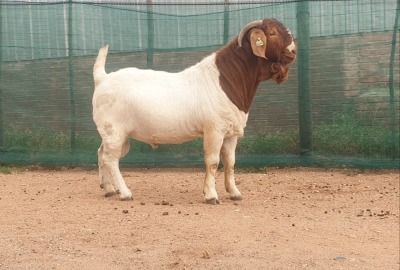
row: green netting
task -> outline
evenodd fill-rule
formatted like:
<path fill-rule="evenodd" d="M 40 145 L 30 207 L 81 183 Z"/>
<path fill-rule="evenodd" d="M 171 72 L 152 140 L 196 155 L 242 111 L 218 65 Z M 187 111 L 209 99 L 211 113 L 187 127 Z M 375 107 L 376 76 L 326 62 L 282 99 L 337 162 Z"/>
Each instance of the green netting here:
<path fill-rule="evenodd" d="M 251 21 L 271 17 L 281 20 L 296 35 L 298 46 L 298 58 L 292 65 L 288 81 L 279 86 L 270 81 L 261 84 L 251 109 L 245 137 L 240 140 L 237 150 L 237 165 L 255 167 L 283 165 L 314 165 L 399 168 L 399 88 L 400 82 L 398 21 L 399 9 L 397 0 L 301 1 L 236 1 L 219 0 L 206 2 L 141 0 L 131 1 L 17 1 L 1 0 L 0 8 L 0 164 L 35 164 L 89 166 L 97 163 L 96 151 L 101 141 L 92 119 L 91 99 L 93 91 L 92 67 L 99 48 L 106 43 L 111 45 L 106 67 L 108 72 L 131 66 L 175 72 L 194 64 L 235 37 L 243 26 Z M 130 154 L 122 160 L 122 164 L 133 166 L 198 166 L 203 164 L 202 144 L 201 139 L 180 145 L 162 145 L 156 150 L 145 144 L 133 140 Z"/>

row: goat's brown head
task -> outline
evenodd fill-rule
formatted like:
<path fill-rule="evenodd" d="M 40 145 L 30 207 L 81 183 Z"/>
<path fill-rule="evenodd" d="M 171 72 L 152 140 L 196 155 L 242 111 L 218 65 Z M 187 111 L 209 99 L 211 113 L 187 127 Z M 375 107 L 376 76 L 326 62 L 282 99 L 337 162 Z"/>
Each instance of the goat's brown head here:
<path fill-rule="evenodd" d="M 251 22 L 242 29 L 238 37 L 238 43 L 239 47 L 250 46 L 254 55 L 266 59 L 269 70 L 267 71 L 273 73 L 272 79 L 279 84 L 286 80 L 288 76 L 289 65 L 296 57 L 296 46 L 294 42 L 294 38 L 289 29 L 287 29 L 279 20 L 267 18 L 267 19 Z"/>

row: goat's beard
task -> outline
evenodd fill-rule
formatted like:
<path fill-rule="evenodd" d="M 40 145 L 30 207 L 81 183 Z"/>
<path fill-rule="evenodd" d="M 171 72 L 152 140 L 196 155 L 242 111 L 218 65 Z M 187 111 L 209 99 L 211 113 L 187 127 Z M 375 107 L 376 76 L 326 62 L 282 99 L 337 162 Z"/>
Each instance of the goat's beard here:
<path fill-rule="evenodd" d="M 279 63 L 273 63 L 271 66 L 271 71 L 275 74 L 272 76 L 272 80 L 276 82 L 278 85 L 287 80 L 289 72 L 289 66 L 287 65 L 283 65 Z"/>

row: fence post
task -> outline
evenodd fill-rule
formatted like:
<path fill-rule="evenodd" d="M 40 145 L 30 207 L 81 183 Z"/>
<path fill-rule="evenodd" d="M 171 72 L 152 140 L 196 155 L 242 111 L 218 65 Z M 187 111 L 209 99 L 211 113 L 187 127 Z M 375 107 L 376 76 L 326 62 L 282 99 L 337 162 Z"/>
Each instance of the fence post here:
<path fill-rule="evenodd" d="M 73 0 L 69 0 L 68 13 L 68 46 L 69 68 L 69 82 L 70 96 L 71 118 L 71 154 L 75 157 L 76 147 L 76 119 L 75 105 L 74 84 L 74 71 L 73 60 L 74 62 L 73 55 L 73 31 L 72 27 L 73 17 Z M 74 159 L 73 162 L 74 164 Z"/>
<path fill-rule="evenodd" d="M 0 151 L 4 145 L 4 131 L 3 112 L 3 108 L 2 103 L 3 103 L 1 78 L 2 72 L 2 52 L 3 48 L 2 41 L 2 33 L 3 35 L 2 26 L 2 5 L 0 2 Z"/>
<path fill-rule="evenodd" d="M 148 37 L 147 56 L 147 68 L 149 69 L 153 69 L 154 61 L 153 63 L 154 45 L 154 26 L 153 11 L 152 0 L 147 0 L 147 19 L 148 33 Z"/>
<path fill-rule="evenodd" d="M 397 3 L 396 13 L 392 38 L 391 51 L 390 57 L 389 76 L 389 85 L 390 99 L 391 121 L 391 141 L 392 157 L 396 159 L 398 152 L 398 138 L 399 140 L 398 131 L 398 125 L 396 122 L 396 108 L 395 104 L 394 83 L 394 67 L 396 47 L 397 41 L 396 42 L 397 37 L 397 33 L 399 25 L 400 15 L 400 1 L 398 0 Z"/>
<path fill-rule="evenodd" d="M 224 0 L 224 29 L 223 44 L 227 44 L 229 41 L 229 0 Z"/>
<path fill-rule="evenodd" d="M 300 155 L 312 155 L 312 128 L 311 105 L 311 94 L 310 63 L 310 17 L 308 1 L 301 1 L 296 4 L 296 12 L 297 28 L 298 38 L 297 36 L 298 50 L 297 60 L 298 66 L 298 92 L 299 114 L 299 125 L 300 147 Z"/>

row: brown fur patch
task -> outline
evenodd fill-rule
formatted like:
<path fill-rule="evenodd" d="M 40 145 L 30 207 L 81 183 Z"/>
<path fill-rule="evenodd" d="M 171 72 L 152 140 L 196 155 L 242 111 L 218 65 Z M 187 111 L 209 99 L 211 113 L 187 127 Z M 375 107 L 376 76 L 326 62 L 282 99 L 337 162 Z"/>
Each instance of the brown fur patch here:
<path fill-rule="evenodd" d="M 216 64 L 220 73 L 219 81 L 222 88 L 232 102 L 243 112 L 248 113 L 259 83 L 272 78 L 278 85 L 287 79 L 289 69 L 288 65 L 294 60 L 295 54 L 287 51 L 287 47 L 291 44 L 292 38 L 287 29 L 279 21 L 272 19 L 265 19 L 259 29 L 262 29 L 268 38 L 266 53 L 268 60 L 254 55 L 250 44 L 248 35 L 245 35 L 242 42 L 242 47 L 239 47 L 237 38 L 236 38 L 216 53 Z"/>

